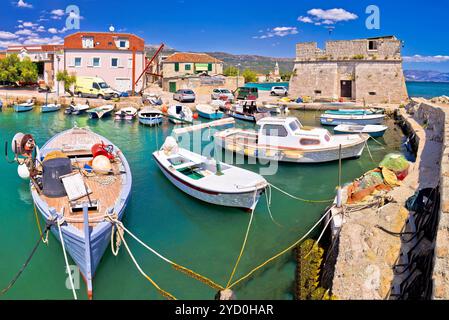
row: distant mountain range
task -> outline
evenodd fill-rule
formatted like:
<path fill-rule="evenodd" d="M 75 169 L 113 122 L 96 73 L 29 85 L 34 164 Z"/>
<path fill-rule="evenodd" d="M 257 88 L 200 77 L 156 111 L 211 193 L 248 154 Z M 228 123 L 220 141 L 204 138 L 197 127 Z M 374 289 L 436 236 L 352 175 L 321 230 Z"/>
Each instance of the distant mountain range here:
<path fill-rule="evenodd" d="M 294 58 L 278 58 L 255 55 L 238 55 L 221 52 L 205 52 L 208 54 L 224 62 L 225 67 L 230 66 L 235 66 L 241 64 L 240 69 L 243 70 L 249 68 L 261 74 L 266 74 L 273 71 L 276 62 L 278 62 L 281 73 L 292 71 L 294 66 Z M 449 73 L 445 73 L 436 71 L 414 70 L 405 70 L 404 73 L 407 81 L 439 82 L 449 82 Z M 148 45 L 147 48 L 149 57 L 153 55 L 159 47 L 158 45 Z M 178 51 L 175 48 L 165 47 L 163 54 L 168 55 Z"/>

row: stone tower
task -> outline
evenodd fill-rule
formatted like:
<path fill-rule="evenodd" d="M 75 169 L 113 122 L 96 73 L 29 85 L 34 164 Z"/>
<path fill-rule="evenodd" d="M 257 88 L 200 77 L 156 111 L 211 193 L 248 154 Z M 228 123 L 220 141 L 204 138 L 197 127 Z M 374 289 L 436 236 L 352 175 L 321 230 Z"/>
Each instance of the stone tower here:
<path fill-rule="evenodd" d="M 280 70 L 278 62 L 277 61 L 274 69 L 274 76 L 276 77 L 280 76 Z"/>
<path fill-rule="evenodd" d="M 290 81 L 290 94 L 296 97 L 303 96 L 309 96 L 315 99 L 337 100 L 341 98 L 369 103 L 399 103 L 406 100 L 408 96 L 403 72 L 401 52 L 402 42 L 393 36 L 343 41 L 327 41 L 325 50 L 318 49 L 317 43 L 298 43 L 296 47 L 296 59 L 292 77 Z"/>

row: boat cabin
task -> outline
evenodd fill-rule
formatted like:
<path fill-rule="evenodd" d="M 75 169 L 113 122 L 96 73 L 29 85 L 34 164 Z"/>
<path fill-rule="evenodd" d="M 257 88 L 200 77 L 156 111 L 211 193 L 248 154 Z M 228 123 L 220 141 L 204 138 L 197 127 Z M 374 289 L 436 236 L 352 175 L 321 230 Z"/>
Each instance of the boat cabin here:
<path fill-rule="evenodd" d="M 314 128 L 304 127 L 297 118 L 291 117 L 284 118 L 274 117 L 267 117 L 257 121 L 258 131 L 258 143 L 261 145 L 266 145 L 286 147 L 304 148 L 306 149 L 328 144 L 331 140 L 331 136 L 328 130 L 320 128 Z"/>

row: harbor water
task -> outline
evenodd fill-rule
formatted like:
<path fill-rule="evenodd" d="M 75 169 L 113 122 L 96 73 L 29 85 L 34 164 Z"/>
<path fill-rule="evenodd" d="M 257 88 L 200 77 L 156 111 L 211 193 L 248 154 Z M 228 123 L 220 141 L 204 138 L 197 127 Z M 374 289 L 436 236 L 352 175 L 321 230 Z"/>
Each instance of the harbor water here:
<path fill-rule="evenodd" d="M 2 142 L 11 140 L 16 132 L 32 133 L 40 146 L 54 135 L 75 125 L 80 127 L 89 126 L 92 130 L 114 142 L 123 152 L 130 164 L 133 176 L 132 196 L 125 215 L 124 224 L 141 239 L 166 257 L 203 275 L 225 287 L 241 247 L 250 216 L 244 211 L 205 204 L 181 192 L 165 178 L 152 159 L 152 154 L 170 133 L 174 126 L 165 121 L 159 129 L 141 126 L 136 122 L 116 122 L 111 119 L 91 120 L 85 115 L 77 117 L 66 116 L 62 112 L 42 114 L 37 109 L 20 115 L 7 110 L 0 114 L 0 135 Z M 246 249 L 234 279 L 239 278 L 264 261 L 295 242 L 319 219 L 328 204 L 310 204 L 291 199 L 273 190 L 272 207 L 273 217 L 281 226 L 273 223 L 268 212 L 265 197 L 261 198 L 255 212 L 255 218 Z M 17 174 L 17 166 L 1 160 L 0 231 L 0 289 L 6 286 L 24 263 L 39 236 L 36 224 L 28 182 L 20 179 Z M 72 299 L 60 243 L 50 234 L 48 246 L 42 244 L 28 267 L 11 290 L 0 299 Z M 94 299 L 163 299 L 149 282 L 140 275 L 123 247 L 117 257 L 107 250 L 101 262 L 94 280 Z M 265 176 L 268 181 L 294 195 L 309 199 L 329 199 L 334 198 L 338 172 L 338 163 L 312 165 L 280 164 L 275 175 Z M 295 264 L 293 253 L 270 264 L 234 288 L 239 299 L 294 299 Z M 207 286 L 178 272 L 127 237 L 129 245 L 143 269 L 159 286 L 179 299 L 213 299 L 216 292 Z M 343 161 L 343 182 L 349 182 L 376 166 L 387 153 L 402 151 L 404 138 L 399 128 L 395 128 L 392 120 L 387 120 L 390 129 L 380 141 L 385 144 L 385 149 L 373 141 L 368 142 L 375 162 L 373 162 L 366 149 L 360 159 Z M 319 125 L 319 113 L 298 111 L 291 114 L 300 119 L 304 125 Z M 80 279 L 79 298 L 87 299 L 84 282 Z M 244 168 L 258 172 L 259 164 L 243 164 Z M 237 126 L 252 127 L 252 124 L 237 122 Z M 213 130 L 205 135 L 213 134 Z"/>

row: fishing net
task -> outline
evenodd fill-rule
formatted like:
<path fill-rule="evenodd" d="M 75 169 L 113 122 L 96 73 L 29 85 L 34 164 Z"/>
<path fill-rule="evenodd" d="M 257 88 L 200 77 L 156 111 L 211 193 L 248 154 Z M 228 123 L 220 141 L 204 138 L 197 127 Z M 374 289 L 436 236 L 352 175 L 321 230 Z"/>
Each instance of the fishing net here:
<path fill-rule="evenodd" d="M 392 171 L 397 175 L 409 169 L 410 164 L 409 163 L 403 155 L 399 154 L 388 154 L 379 165 L 380 167 L 384 167 Z"/>
<path fill-rule="evenodd" d="M 385 190 L 389 190 L 392 188 L 384 182 L 384 177 L 380 169 L 376 169 L 366 173 L 366 174 L 359 179 L 353 182 L 348 188 L 348 204 L 362 202 L 376 191 Z"/>

